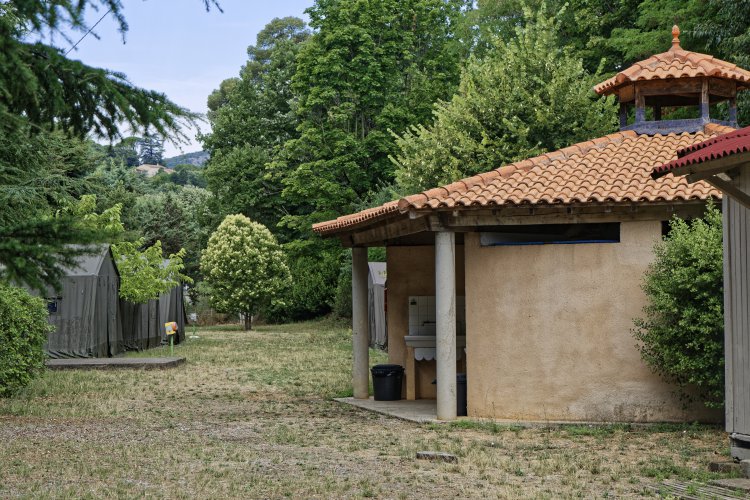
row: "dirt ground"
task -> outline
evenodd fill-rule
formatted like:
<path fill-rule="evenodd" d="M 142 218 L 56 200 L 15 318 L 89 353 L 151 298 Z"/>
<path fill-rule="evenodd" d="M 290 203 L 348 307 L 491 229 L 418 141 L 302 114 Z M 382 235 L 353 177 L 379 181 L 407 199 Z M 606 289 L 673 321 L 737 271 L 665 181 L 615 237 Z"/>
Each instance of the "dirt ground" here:
<path fill-rule="evenodd" d="M 187 357 L 185 365 L 171 370 L 134 371 L 48 372 L 22 394 L 0 402 L 0 498 L 85 498 L 146 496 L 160 498 L 568 498 L 635 498 L 659 495 L 648 488 L 669 477 L 697 483 L 728 476 L 708 472 L 707 462 L 726 458 L 728 441 L 722 429 L 694 425 L 626 426 L 573 426 L 530 429 L 487 422 L 463 421 L 451 425 L 417 424 L 393 419 L 331 401 L 332 397 L 347 395 L 350 385 L 351 348 L 347 329 L 330 321 L 261 328 L 257 331 L 198 331 L 199 337 L 177 347 L 177 354 Z M 419 450 L 447 451 L 459 457 L 458 464 L 428 462 L 414 459 Z M 384 361 L 383 353 L 371 352 L 372 363 Z M 138 355 L 160 355 L 160 350 Z"/>

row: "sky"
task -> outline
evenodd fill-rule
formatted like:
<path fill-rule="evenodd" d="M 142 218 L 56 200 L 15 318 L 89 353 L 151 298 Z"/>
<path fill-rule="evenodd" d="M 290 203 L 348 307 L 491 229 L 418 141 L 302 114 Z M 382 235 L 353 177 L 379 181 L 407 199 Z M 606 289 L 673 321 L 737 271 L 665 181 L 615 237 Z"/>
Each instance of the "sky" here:
<path fill-rule="evenodd" d="M 80 60 L 89 65 L 125 73 L 131 82 L 140 87 L 165 93 L 174 102 L 195 112 L 206 113 L 206 98 L 224 79 L 238 75 L 240 68 L 247 61 L 246 47 L 255 43 L 257 33 L 274 17 L 296 16 L 307 20 L 304 10 L 312 5 L 313 0 L 219 0 L 223 13 L 213 8 L 207 13 L 201 0 L 123 0 L 123 10 L 129 29 L 125 36 L 125 45 L 112 16 L 106 16 L 95 29 L 99 39 L 89 34 L 68 57 Z M 195 138 L 196 130 L 184 130 L 192 142 L 181 145 L 165 144 L 165 157 L 201 150 L 201 145 Z M 91 12 L 88 17 L 90 26 L 99 20 L 104 12 Z M 72 45 L 59 37 L 54 40 L 55 45 L 67 49 Z M 74 33 L 69 36 L 75 43 L 84 33 Z"/>

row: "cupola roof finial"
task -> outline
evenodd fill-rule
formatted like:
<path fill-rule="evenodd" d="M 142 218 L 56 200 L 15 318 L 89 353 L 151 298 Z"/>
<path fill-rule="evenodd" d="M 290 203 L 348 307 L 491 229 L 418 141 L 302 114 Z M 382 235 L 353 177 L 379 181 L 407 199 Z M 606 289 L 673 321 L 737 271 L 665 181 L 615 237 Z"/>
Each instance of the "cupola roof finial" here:
<path fill-rule="evenodd" d="M 673 35 L 672 43 L 672 47 L 674 50 L 681 49 L 680 45 L 679 34 L 680 36 L 680 31 L 679 26 L 675 24 L 672 29 L 672 37 Z"/>

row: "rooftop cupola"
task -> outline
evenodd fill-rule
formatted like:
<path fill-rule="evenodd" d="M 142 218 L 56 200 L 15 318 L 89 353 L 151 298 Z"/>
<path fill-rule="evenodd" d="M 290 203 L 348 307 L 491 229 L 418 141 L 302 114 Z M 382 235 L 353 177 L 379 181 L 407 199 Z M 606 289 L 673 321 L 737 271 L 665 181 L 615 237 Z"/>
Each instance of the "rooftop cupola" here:
<path fill-rule="evenodd" d="M 680 45 L 679 28 L 675 25 L 672 30 L 672 47 L 666 52 L 654 55 L 645 60 L 636 63 L 593 88 L 598 95 L 616 95 L 620 104 L 620 130 L 632 130 L 640 134 L 695 132 L 701 131 L 706 123 L 716 123 L 737 127 L 736 95 L 738 91 L 750 88 L 750 72 L 709 55 L 683 50 Z M 629 110 L 635 108 L 635 120 L 628 124 Z M 671 119 L 663 120 L 662 115 L 671 115 Z M 715 106 L 726 101 L 726 106 Z"/>

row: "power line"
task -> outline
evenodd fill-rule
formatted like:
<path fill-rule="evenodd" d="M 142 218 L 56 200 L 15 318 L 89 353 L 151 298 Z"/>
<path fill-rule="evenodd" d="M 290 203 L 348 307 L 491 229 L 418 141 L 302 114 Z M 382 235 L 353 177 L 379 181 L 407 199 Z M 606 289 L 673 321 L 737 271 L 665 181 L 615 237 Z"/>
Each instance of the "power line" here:
<path fill-rule="evenodd" d="M 112 10 L 111 6 L 101 17 L 83 36 L 70 48 L 65 52 L 65 57 L 80 44 L 96 27 Z"/>

